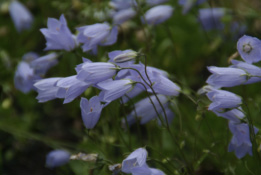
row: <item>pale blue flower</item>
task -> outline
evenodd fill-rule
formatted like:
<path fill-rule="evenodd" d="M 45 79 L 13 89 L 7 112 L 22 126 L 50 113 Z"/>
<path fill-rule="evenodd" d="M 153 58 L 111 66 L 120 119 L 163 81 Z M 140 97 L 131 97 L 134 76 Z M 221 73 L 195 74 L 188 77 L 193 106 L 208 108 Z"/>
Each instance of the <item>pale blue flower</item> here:
<path fill-rule="evenodd" d="M 153 7 L 147 11 L 144 15 L 145 19 L 143 19 L 145 23 L 149 24 L 150 25 L 156 25 L 164 22 L 171 17 L 174 10 L 174 8 L 168 5 L 159 5 L 154 7 Z"/>
<path fill-rule="evenodd" d="M 222 23 L 221 19 L 225 14 L 225 9 L 223 8 L 204 8 L 206 9 L 201 9 L 199 10 L 199 14 L 198 19 L 199 17 L 199 22 L 201 23 L 204 30 L 211 30 L 215 29 L 220 30 L 224 28 L 224 24 Z"/>
<path fill-rule="evenodd" d="M 48 18 L 47 27 L 49 28 L 44 28 L 40 29 L 40 30 L 46 39 L 46 46 L 45 50 L 64 50 L 69 51 L 73 50 L 76 46 L 76 44 L 72 34 L 70 30 L 67 25 L 66 19 L 65 19 L 64 15 L 61 15 L 59 20 L 58 20 L 54 18 Z"/>
<path fill-rule="evenodd" d="M 239 53 L 243 60 L 250 64 L 253 63 L 259 62 L 261 59 L 261 49 L 260 51 L 261 45 L 261 41 L 257 38 L 245 35 L 238 40 L 237 45 L 237 49 Z"/>
<path fill-rule="evenodd" d="M 128 20 L 132 18 L 136 15 L 136 11 L 132 8 L 127 8 L 129 9 L 123 9 L 113 13 L 112 17 L 113 19 L 113 24 L 121 24 Z"/>
<path fill-rule="evenodd" d="M 88 101 L 86 98 L 81 98 L 80 106 L 81 110 L 81 113 L 84 124 L 87 129 L 91 129 L 95 127 L 95 126 L 99 120 L 101 112 L 103 108 L 103 106 L 100 101 L 99 98 L 100 97 L 94 96 Z"/>
<path fill-rule="evenodd" d="M 163 3 L 170 1 L 168 0 L 146 0 L 146 5 L 147 3 L 150 7 L 151 6 L 157 5 Z"/>
<path fill-rule="evenodd" d="M 31 26 L 33 21 L 33 17 L 29 10 L 21 3 L 15 0 L 13 1 L 12 1 L 9 7 L 9 11 L 15 26 L 18 32 L 21 32 L 22 30 L 29 29 Z"/>
<path fill-rule="evenodd" d="M 39 75 L 44 75 L 51 67 L 55 66 L 58 62 L 57 57 L 59 56 L 55 53 L 51 53 L 51 54 L 46 55 L 38 58 L 34 60 L 30 63 L 30 67 L 34 69 L 35 73 Z"/>
<path fill-rule="evenodd" d="M 243 112 L 242 113 L 242 108 L 237 108 L 227 111 L 224 112 L 223 110 L 220 111 L 216 110 L 218 111 L 213 111 L 216 115 L 222 117 L 231 121 L 238 122 L 240 122 L 245 116 Z"/>
<path fill-rule="evenodd" d="M 193 6 L 202 4 L 203 3 L 208 0 L 180 0 L 178 1 L 179 5 L 183 6 L 183 8 L 182 13 L 185 14 L 190 10 Z"/>
<path fill-rule="evenodd" d="M 206 82 L 212 86 L 217 87 L 215 88 L 226 87 L 232 87 L 237 86 L 243 84 L 247 82 L 248 77 L 247 73 L 243 70 L 238 68 L 224 67 L 226 68 L 222 67 L 209 66 L 208 69 L 212 74 L 207 80 Z"/>
<path fill-rule="evenodd" d="M 50 152 L 49 152 L 46 157 L 46 165 L 48 168 L 52 168 L 56 167 L 61 166 L 69 162 L 70 158 L 70 153 L 66 151 L 62 150 L 54 150 Z"/>
<path fill-rule="evenodd" d="M 136 0 L 111 0 L 109 4 L 110 4 L 110 6 L 117 10 L 126 9 L 130 8 L 131 7 L 136 7 L 137 5 L 137 4 Z"/>

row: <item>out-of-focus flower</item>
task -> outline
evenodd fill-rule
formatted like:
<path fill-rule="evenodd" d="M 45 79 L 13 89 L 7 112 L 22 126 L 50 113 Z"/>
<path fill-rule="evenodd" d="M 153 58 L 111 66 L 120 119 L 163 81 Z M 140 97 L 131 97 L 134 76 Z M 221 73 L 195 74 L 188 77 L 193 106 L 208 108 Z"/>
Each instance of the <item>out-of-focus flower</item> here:
<path fill-rule="evenodd" d="M 261 59 L 261 50 L 260 52 L 261 46 L 261 41 L 257 38 L 245 35 L 238 40 L 237 45 L 237 49 L 239 53 L 243 60 L 250 64 L 253 63 L 259 62 Z"/>
<path fill-rule="evenodd" d="M 243 24 L 238 23 L 240 22 L 234 21 L 233 21 L 230 26 L 230 31 L 233 39 L 237 40 L 244 35 L 247 29 L 247 26 Z"/>
<path fill-rule="evenodd" d="M 9 11 L 15 26 L 18 32 L 21 32 L 22 30 L 29 29 L 31 26 L 33 21 L 33 17 L 32 15 L 24 5 L 19 2 L 15 0 L 13 1 L 12 1 L 9 7 Z"/>
<path fill-rule="evenodd" d="M 34 84 L 36 80 L 41 79 L 39 76 L 35 75 L 34 71 L 27 62 L 23 61 L 21 62 L 20 62 L 15 73 L 14 82 L 15 87 L 24 93 L 26 93 L 33 89 L 33 84 Z"/>
<path fill-rule="evenodd" d="M 146 0 L 146 5 L 147 3 L 150 7 L 151 6 L 157 5 L 163 3 L 170 1 L 168 0 Z"/>
<path fill-rule="evenodd" d="M 231 121 L 237 122 L 241 122 L 239 121 L 242 120 L 245 116 L 243 112 L 242 113 L 242 108 L 235 108 L 237 109 L 233 109 L 226 112 L 222 111 L 213 111 L 216 115 L 222 117 Z"/>
<path fill-rule="evenodd" d="M 223 8 L 204 8 L 206 9 L 201 9 L 199 10 L 199 14 L 198 19 L 199 17 L 199 22 L 201 23 L 204 30 L 206 30 L 206 31 L 215 29 L 220 30 L 224 28 L 224 24 L 222 23 L 221 19 L 225 14 L 225 9 Z"/>
<path fill-rule="evenodd" d="M 215 89 L 207 93 L 208 98 L 213 102 L 210 104 L 208 109 L 212 111 L 222 111 L 222 109 L 227 108 L 235 108 L 239 107 L 242 102 L 241 97 L 231 92 L 223 90 L 217 90 Z"/>
<path fill-rule="evenodd" d="M 36 59 L 40 57 L 39 56 L 37 53 L 33 52 L 29 52 L 25 54 L 24 54 L 22 58 L 22 60 L 28 63 L 29 64 Z"/>
<path fill-rule="evenodd" d="M 111 0 L 109 4 L 110 4 L 111 7 L 117 10 L 125 9 L 129 9 L 128 8 L 137 6 L 137 4 L 136 0 Z"/>
<path fill-rule="evenodd" d="M 84 124 L 87 129 L 91 129 L 94 128 L 98 121 L 100 117 L 101 112 L 103 108 L 103 106 L 100 102 L 99 97 L 95 96 L 93 96 L 89 101 L 85 98 L 81 98 L 80 106 L 81 110 L 81 113 Z"/>
<path fill-rule="evenodd" d="M 156 25 L 162 23 L 172 16 L 173 11 L 174 11 L 173 7 L 172 7 L 168 5 L 159 5 L 154 7 L 153 7 L 146 12 L 144 16 L 145 17 L 144 22 L 150 25 Z"/>
<path fill-rule="evenodd" d="M 101 95 L 100 94 L 101 101 L 108 102 L 110 102 L 117 99 L 121 97 L 128 92 L 132 90 L 134 82 L 128 79 L 120 79 L 122 80 L 107 81 L 101 82 L 97 84 L 98 88 L 102 90 Z"/>
<path fill-rule="evenodd" d="M 46 165 L 48 168 L 52 168 L 56 167 L 61 166 L 69 162 L 70 158 L 70 153 L 66 151 L 62 150 L 54 150 L 50 152 L 49 152 L 46 157 Z"/>
<path fill-rule="evenodd" d="M 113 19 L 113 24 L 121 24 L 128 20 L 132 18 L 136 15 L 136 11 L 132 8 L 127 8 L 129 9 L 123 9 L 113 13 L 112 17 Z"/>
<path fill-rule="evenodd" d="M 248 75 L 247 74 L 244 70 L 237 68 L 230 68 L 232 67 L 225 68 L 221 67 L 209 66 L 208 69 L 212 74 L 207 80 L 206 82 L 212 86 L 217 87 L 215 88 L 226 87 L 231 87 L 243 84 L 247 82 Z"/>
<path fill-rule="evenodd" d="M 40 29 L 40 30 L 45 37 L 47 42 L 46 41 L 46 46 L 45 50 L 64 50 L 69 51 L 73 50 L 76 46 L 76 44 L 72 34 L 70 30 L 67 25 L 66 19 L 65 19 L 64 15 L 61 15 L 59 20 L 58 20 L 54 18 L 48 18 L 47 27 L 49 28 L 44 28 Z"/>
<path fill-rule="evenodd" d="M 195 5 L 199 5 L 207 1 L 208 0 L 180 0 L 178 1 L 179 5 L 183 6 L 183 10 L 182 13 L 185 14 Z"/>
<path fill-rule="evenodd" d="M 116 66 L 113 64 L 112 63 L 96 62 L 94 63 L 86 62 L 82 64 L 81 69 L 78 73 L 77 75 L 77 79 L 84 81 L 88 83 L 92 83 L 94 84 L 108 79 L 112 77 L 116 74 Z"/>
<path fill-rule="evenodd" d="M 77 29 L 79 32 L 78 37 L 77 35 L 77 40 L 79 43 L 83 43 L 82 50 L 85 52 L 92 50 L 93 54 L 97 54 L 97 49 L 98 45 L 102 46 L 111 45 L 115 43 L 117 39 L 118 31 L 117 26 L 115 26 L 111 28 L 108 23 L 96 23 L 98 24 L 89 25 L 77 28 Z"/>
<path fill-rule="evenodd" d="M 252 155 L 252 144 L 250 140 L 250 138 L 249 125 L 245 123 L 237 123 L 230 121 L 229 124 L 229 128 L 230 130 L 233 134 L 233 136 L 230 142 L 228 149 L 229 152 L 235 151 L 235 155 L 240 159 L 246 155 L 247 154 Z M 258 130 L 255 126 L 254 128 L 254 132 L 255 134 L 259 131 Z"/>
<path fill-rule="evenodd" d="M 261 68 L 260 68 L 256 66 L 245 62 L 234 60 L 231 61 L 233 65 L 230 67 L 234 67 L 237 68 L 242 69 L 248 73 L 250 77 L 251 78 L 248 78 L 246 82 L 243 84 L 250 84 L 254 83 L 259 82 L 261 81 Z M 255 75 L 257 77 L 254 77 Z M 253 77 L 251 77 L 252 75 Z"/>
<path fill-rule="evenodd" d="M 58 63 L 57 59 L 58 55 L 56 53 L 52 53 L 47 55 L 46 55 L 38 58 L 34 60 L 30 63 L 30 68 L 31 66 L 34 70 L 36 74 L 43 75 L 47 72 L 47 70 L 54 66 Z"/>

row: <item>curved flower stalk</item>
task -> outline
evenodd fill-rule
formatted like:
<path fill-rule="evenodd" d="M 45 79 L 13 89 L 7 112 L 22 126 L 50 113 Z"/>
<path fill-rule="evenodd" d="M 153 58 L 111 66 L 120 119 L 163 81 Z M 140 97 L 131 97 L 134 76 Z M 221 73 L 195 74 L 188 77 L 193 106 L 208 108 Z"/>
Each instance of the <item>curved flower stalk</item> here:
<path fill-rule="evenodd" d="M 159 5 L 154 7 L 153 7 L 146 12 L 144 16 L 143 22 L 148 24 L 151 25 L 157 25 L 164 22 L 171 17 L 174 10 L 174 8 L 168 5 Z"/>
<path fill-rule="evenodd" d="M 54 150 L 50 152 L 49 152 L 46 157 L 46 166 L 49 168 L 53 168 L 64 165 L 65 164 L 69 162 L 70 158 L 70 153 L 66 151 L 62 150 Z"/>
<path fill-rule="evenodd" d="M 13 0 L 15 1 L 12 1 L 9 7 L 9 11 L 12 19 L 16 28 L 17 31 L 20 32 L 23 30 L 27 30 L 27 29 L 31 28 L 31 26 L 33 22 L 33 17 L 29 10 L 21 3 L 19 1 Z"/>
<path fill-rule="evenodd" d="M 97 54 L 97 49 L 98 45 L 103 46 L 110 45 L 114 44 L 117 40 L 118 30 L 116 26 L 112 27 L 107 23 L 96 23 L 98 24 L 89 25 L 77 28 L 77 29 L 79 32 L 77 39 L 78 42 L 83 44 L 82 47 L 83 51 L 86 52 L 92 50 L 93 54 Z"/>
<path fill-rule="evenodd" d="M 48 18 L 47 27 L 49 28 L 44 28 L 40 29 L 40 30 L 44 36 L 47 42 L 46 43 L 46 48 L 43 50 L 64 50 L 69 51 L 73 50 L 76 46 L 76 43 L 72 34 L 70 30 L 67 25 L 66 19 L 65 19 L 64 15 L 61 15 L 59 20 L 58 20 L 54 18 Z"/>

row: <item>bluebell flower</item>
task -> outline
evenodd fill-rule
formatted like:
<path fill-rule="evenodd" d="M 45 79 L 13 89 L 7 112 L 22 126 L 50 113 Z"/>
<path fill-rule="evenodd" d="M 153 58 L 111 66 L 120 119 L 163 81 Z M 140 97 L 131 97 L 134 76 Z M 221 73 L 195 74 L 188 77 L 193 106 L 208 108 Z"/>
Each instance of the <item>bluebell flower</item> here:
<path fill-rule="evenodd" d="M 129 9 L 123 9 L 113 13 L 112 17 L 113 19 L 113 24 L 121 24 L 128 20 L 132 18 L 136 15 L 136 11 L 132 8 L 127 8 Z"/>
<path fill-rule="evenodd" d="M 23 61 L 21 62 L 20 62 L 15 73 L 14 80 L 14 82 L 15 88 L 23 92 L 24 93 L 26 93 L 33 89 L 34 89 L 33 85 L 37 79 L 38 80 L 42 78 L 41 77 L 37 75 L 35 75 L 34 71 L 27 62 Z"/>
<path fill-rule="evenodd" d="M 146 0 L 146 5 L 147 3 L 150 7 L 151 6 L 157 5 L 163 3 L 170 1 L 168 0 Z"/>
<path fill-rule="evenodd" d="M 110 4 L 110 6 L 117 10 L 126 9 L 130 8 L 131 7 L 136 7 L 137 5 L 137 4 L 136 0 L 111 0 L 109 4 Z"/>
<path fill-rule="evenodd" d="M 93 96 L 89 101 L 85 98 L 81 98 L 80 106 L 81 110 L 82 119 L 86 128 L 89 129 L 93 129 L 99 120 L 101 112 L 103 108 L 103 106 L 100 101 L 98 96 Z"/>
<path fill-rule="evenodd" d="M 225 14 L 225 9 L 223 8 L 204 8 L 206 9 L 201 9 L 199 10 L 199 14 L 198 19 L 199 17 L 199 22 L 201 23 L 204 30 L 206 30 L 206 31 L 215 29 L 220 30 L 224 28 L 224 24 L 222 23 L 221 19 Z"/>
<path fill-rule="evenodd" d="M 77 28 L 77 29 L 79 32 L 78 37 L 77 35 L 77 40 L 79 43 L 83 43 L 82 48 L 84 52 L 86 52 L 92 50 L 93 54 L 97 54 L 97 49 L 98 45 L 102 46 L 111 45 L 115 43 L 117 39 L 118 31 L 117 26 L 111 27 L 110 27 L 108 23 L 96 23 L 98 24 L 89 25 Z"/>
<path fill-rule="evenodd" d="M 84 81 L 88 83 L 92 83 L 94 84 L 103 81 L 112 77 L 116 74 L 116 66 L 113 64 L 112 63 L 96 62 L 94 63 L 86 62 L 84 63 L 83 63 L 80 70 L 77 74 L 77 79 Z"/>
<path fill-rule="evenodd" d="M 207 1 L 208 0 L 180 0 L 178 1 L 179 5 L 183 6 L 183 8 L 182 13 L 185 14 L 195 5 L 199 5 Z"/>
<path fill-rule="evenodd" d="M 237 68 L 242 69 L 248 73 L 250 77 L 251 78 L 248 78 L 246 82 L 243 84 L 250 84 L 254 83 L 259 82 L 261 81 L 261 68 L 260 68 L 256 66 L 245 62 L 234 60 L 231 61 L 233 65 L 230 67 L 234 67 Z M 257 77 L 252 77 L 252 76 L 256 76 Z"/>
<path fill-rule="evenodd" d="M 156 25 L 164 22 L 171 17 L 174 10 L 173 7 L 172 7 L 168 5 L 160 5 L 153 7 L 147 11 L 144 15 L 145 19 L 143 19 L 145 23 L 149 24 L 150 25 Z"/>
<path fill-rule="evenodd" d="M 120 79 L 122 80 L 107 81 L 101 82 L 97 84 L 98 88 L 102 90 L 102 94 L 100 95 L 101 101 L 108 102 L 110 102 L 121 97 L 133 89 L 133 84 L 135 84 L 136 83 L 128 79 Z"/>
<path fill-rule="evenodd" d="M 77 97 L 83 93 L 90 85 L 92 85 L 91 83 L 87 83 L 79 80 L 75 77 L 77 76 L 75 75 L 73 76 L 62 78 L 59 80 L 57 82 L 55 86 L 60 87 L 56 95 L 59 98 L 64 98 L 64 104 L 72 101 Z"/>
<path fill-rule="evenodd" d="M 206 82 L 212 86 L 213 86 L 217 88 L 224 87 L 232 87 L 237 86 L 243 84 L 247 82 L 248 77 L 247 73 L 243 70 L 238 68 L 232 68 L 230 67 L 226 68 L 221 67 L 209 66 L 208 69 L 212 74 L 207 80 Z"/>
<path fill-rule="evenodd" d="M 55 53 L 51 53 L 51 54 L 46 55 L 38 58 L 32 61 L 31 61 L 30 65 L 32 69 L 33 68 L 36 74 L 40 75 L 44 75 L 48 70 L 49 69 L 57 64 L 58 62 L 57 57 L 59 56 Z"/>
<path fill-rule="evenodd" d="M 139 88 L 138 86 L 134 85 L 132 90 L 128 92 L 122 97 L 122 101 L 123 103 L 127 103 L 130 99 L 135 97 L 144 91 L 142 90 L 144 89 Z"/>
<path fill-rule="evenodd" d="M 213 111 L 216 115 L 224 118 L 234 122 L 238 122 L 239 124 L 240 120 L 242 120 L 245 116 L 243 112 L 242 113 L 242 108 L 238 107 L 240 108 L 236 108 L 225 112 L 221 110 L 220 112 L 219 110 Z"/>
<path fill-rule="evenodd" d="M 247 29 L 247 26 L 243 24 L 238 23 L 240 22 L 234 21 L 230 24 L 230 31 L 233 39 L 237 40 L 244 35 Z"/>
<path fill-rule="evenodd" d="M 29 52 L 25 54 L 24 54 L 22 58 L 22 60 L 30 64 L 31 62 L 40 57 L 39 56 L 37 53 L 33 52 Z"/>
<path fill-rule="evenodd" d="M 249 125 L 245 123 L 237 123 L 230 121 L 229 124 L 229 128 L 230 130 L 233 134 L 233 136 L 231 140 L 229 145 L 228 150 L 230 152 L 234 151 L 236 156 L 240 159 L 246 155 L 247 154 L 252 155 L 252 144 L 250 140 Z M 255 126 L 254 129 L 255 135 L 258 131 L 258 130 Z"/>
<path fill-rule="evenodd" d="M 245 35 L 238 40 L 237 45 L 237 49 L 239 53 L 243 60 L 250 64 L 253 63 L 259 62 L 261 59 L 261 50 L 260 52 L 261 45 L 261 41 L 257 38 Z"/>
<path fill-rule="evenodd" d="M 147 154 L 148 154 L 146 150 L 147 149 L 141 148 L 139 148 L 137 149 L 130 154 L 127 158 L 123 160 L 122 165 L 122 172 L 127 173 L 132 173 L 132 171 L 134 168 L 141 167 L 145 165 L 146 165 Z"/>
<path fill-rule="evenodd" d="M 13 1 L 12 1 L 9 7 L 9 11 L 15 26 L 18 32 L 21 32 L 22 30 L 29 29 L 31 26 L 33 21 L 33 17 L 29 10 L 21 3 L 15 0 Z"/>
<path fill-rule="evenodd" d="M 207 97 L 213 102 L 210 104 L 208 109 L 212 111 L 219 111 L 225 108 L 235 108 L 239 107 L 242 103 L 242 98 L 237 95 L 231 92 L 223 90 L 217 90 L 215 89 L 207 93 Z"/>
<path fill-rule="evenodd" d="M 48 18 L 47 27 L 49 28 L 44 28 L 40 29 L 40 30 L 46 39 L 46 46 L 45 50 L 64 50 L 69 51 L 73 50 L 76 46 L 76 44 L 72 34 L 70 30 L 67 25 L 66 19 L 65 19 L 64 15 L 61 15 L 59 20 L 58 20 L 54 18 Z"/>
<path fill-rule="evenodd" d="M 62 150 L 54 150 L 50 152 L 49 152 L 46 157 L 46 165 L 48 168 L 52 168 L 56 167 L 61 166 L 69 162 L 70 158 L 70 153 L 66 151 Z"/>

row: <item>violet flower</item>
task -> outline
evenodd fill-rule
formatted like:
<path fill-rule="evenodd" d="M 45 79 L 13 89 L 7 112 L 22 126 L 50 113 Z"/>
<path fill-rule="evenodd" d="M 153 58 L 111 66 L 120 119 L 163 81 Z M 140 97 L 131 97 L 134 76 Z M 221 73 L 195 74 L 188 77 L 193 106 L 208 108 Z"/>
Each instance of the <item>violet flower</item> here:
<path fill-rule="evenodd" d="M 113 13 L 112 17 L 113 19 L 113 24 L 121 24 L 128 20 L 132 18 L 136 15 L 136 11 L 132 8 L 127 8 L 129 9 L 123 9 L 119 11 Z"/>
<path fill-rule="evenodd" d="M 108 23 L 96 23 L 98 24 L 89 25 L 77 28 L 77 29 L 79 32 L 77 39 L 78 42 L 83 44 L 82 47 L 83 51 L 86 52 L 92 50 L 93 54 L 97 54 L 97 49 L 98 45 L 102 46 L 111 45 L 115 43 L 117 39 L 118 31 L 117 26 L 111 27 L 110 27 Z"/>
<path fill-rule="evenodd" d="M 46 39 L 47 41 L 45 50 L 64 50 L 69 51 L 73 50 L 76 46 L 76 44 L 72 34 L 70 30 L 67 25 L 66 19 L 65 19 L 64 15 L 61 15 L 59 20 L 58 20 L 54 18 L 48 18 L 47 27 L 49 28 L 44 28 L 40 29 L 40 30 Z"/>
<path fill-rule="evenodd" d="M 260 51 L 261 45 L 261 41 L 257 38 L 245 35 L 238 40 L 237 45 L 237 49 L 239 53 L 243 60 L 250 64 L 253 63 L 259 62 L 261 59 L 261 49 Z"/>
<path fill-rule="evenodd" d="M 168 5 L 160 5 L 153 7 L 146 12 L 144 16 L 145 17 L 144 22 L 150 25 L 156 25 L 164 22 L 171 17 L 174 10 L 173 7 L 172 7 Z"/>
<path fill-rule="evenodd" d="M 202 26 L 206 31 L 215 29 L 220 30 L 224 28 L 224 24 L 222 23 L 221 19 L 225 14 L 225 9 L 223 8 L 206 8 L 204 9 L 200 9 L 199 12 L 199 17 L 198 15 L 199 21 L 202 25 Z"/>
<path fill-rule="evenodd" d="M 103 108 L 103 106 L 100 102 L 99 97 L 95 96 L 93 96 L 89 101 L 85 98 L 81 98 L 80 106 L 81 110 L 81 113 L 84 124 L 87 129 L 91 129 L 94 128 L 98 121 L 100 117 L 101 112 Z"/>
<path fill-rule="evenodd" d="M 217 87 L 215 88 L 226 87 L 232 87 L 243 84 L 247 82 L 248 77 L 247 73 L 243 70 L 242 69 L 227 67 L 229 68 L 224 67 L 226 68 L 221 67 L 209 66 L 208 69 L 212 74 L 207 80 L 206 82 L 212 86 Z"/>
<path fill-rule="evenodd" d="M 29 10 L 21 3 L 19 1 L 13 0 L 15 1 L 12 1 L 9 7 L 9 10 L 11 17 L 18 32 L 22 32 L 20 31 L 28 29 L 31 27 L 33 21 L 33 17 Z"/>
<path fill-rule="evenodd" d="M 46 165 L 48 168 L 52 168 L 56 167 L 61 166 L 69 162 L 70 158 L 70 153 L 66 151 L 62 150 L 54 150 L 50 152 L 49 152 L 46 157 Z"/>
<path fill-rule="evenodd" d="M 182 13 L 184 14 L 188 13 L 188 12 L 193 6 L 202 4 L 203 3 L 207 1 L 208 0 L 180 0 L 178 1 L 179 5 L 181 5 L 183 8 Z"/>
<path fill-rule="evenodd" d="M 153 6 L 163 3 L 170 1 L 168 0 L 146 0 L 146 4 L 150 5 L 148 6 Z"/>
<path fill-rule="evenodd" d="M 49 69 L 57 64 L 58 62 L 57 57 L 59 56 L 55 53 L 51 53 L 51 54 L 46 55 L 38 58 L 34 60 L 30 63 L 30 67 L 34 69 L 35 73 L 39 75 L 44 75 L 48 70 Z"/>

